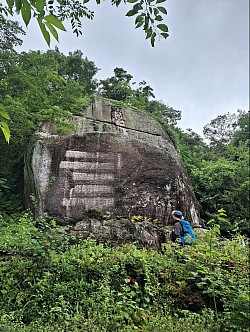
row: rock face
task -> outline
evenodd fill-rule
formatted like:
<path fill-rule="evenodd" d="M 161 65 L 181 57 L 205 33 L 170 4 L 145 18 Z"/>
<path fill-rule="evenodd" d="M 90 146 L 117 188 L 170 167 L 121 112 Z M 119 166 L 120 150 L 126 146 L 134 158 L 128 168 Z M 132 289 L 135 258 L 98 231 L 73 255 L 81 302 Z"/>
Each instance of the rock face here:
<path fill-rule="evenodd" d="M 95 103 L 85 111 L 82 117 L 74 117 L 73 122 L 75 127 L 74 134 L 63 136 L 53 135 L 45 127 L 34 147 L 31 163 L 39 209 L 39 214 L 47 213 L 65 223 L 81 221 L 85 211 L 93 208 L 111 216 L 122 216 L 128 218 L 135 215 L 139 215 L 161 220 L 164 226 L 171 222 L 171 209 L 180 209 L 189 221 L 199 223 L 196 200 L 180 158 L 170 138 L 158 122 L 153 119 L 147 114 L 129 108 L 125 109 L 113 105 L 106 100 L 96 99 Z"/>
<path fill-rule="evenodd" d="M 162 244 L 170 241 L 171 237 L 171 231 L 156 226 L 149 222 L 131 222 L 130 220 L 122 218 L 115 219 L 105 220 L 94 218 L 87 217 L 87 218 L 77 222 L 72 232 L 77 238 L 86 239 L 90 234 L 99 242 L 103 242 L 108 241 L 115 244 L 133 243 L 140 247 L 152 248 L 158 251 L 162 251 Z"/>

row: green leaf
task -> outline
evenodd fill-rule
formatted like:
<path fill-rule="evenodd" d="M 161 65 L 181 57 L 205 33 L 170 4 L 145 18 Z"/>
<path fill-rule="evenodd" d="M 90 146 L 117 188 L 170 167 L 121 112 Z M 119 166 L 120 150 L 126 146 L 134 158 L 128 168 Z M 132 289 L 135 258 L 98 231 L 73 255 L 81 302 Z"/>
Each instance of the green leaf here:
<path fill-rule="evenodd" d="M 54 15 L 50 14 L 51 15 L 47 15 L 44 17 L 44 21 L 45 20 L 50 23 L 56 27 L 61 30 L 66 31 L 66 30 L 62 22 Z"/>
<path fill-rule="evenodd" d="M 159 11 L 163 12 L 162 13 L 167 15 L 167 11 L 165 7 L 157 7 Z"/>
<path fill-rule="evenodd" d="M 154 15 L 157 16 L 159 12 L 160 11 L 156 8 L 154 8 Z"/>
<path fill-rule="evenodd" d="M 138 12 L 138 11 L 143 9 L 142 5 L 139 3 L 138 3 L 134 5 L 132 9 L 133 10 L 137 12 Z"/>
<path fill-rule="evenodd" d="M 145 18 L 145 22 L 143 30 L 144 28 L 145 32 L 147 32 L 149 23 L 149 19 L 147 15 Z"/>
<path fill-rule="evenodd" d="M 207 223 L 207 225 L 209 225 L 215 222 L 215 219 L 211 218 L 213 219 L 210 219 Z"/>
<path fill-rule="evenodd" d="M 133 10 L 129 10 L 126 14 L 126 16 L 128 16 L 129 17 L 134 15 L 138 13 Z"/>
<path fill-rule="evenodd" d="M 136 28 L 142 27 L 141 26 L 145 23 L 142 21 L 138 23 L 137 24 L 135 27 Z"/>
<path fill-rule="evenodd" d="M 161 36 L 166 39 L 167 38 L 169 37 L 169 34 L 164 32 L 160 34 L 162 35 Z"/>
<path fill-rule="evenodd" d="M 150 39 L 151 42 L 151 46 L 154 47 L 155 41 L 155 39 L 156 33 L 154 32 L 151 37 L 151 41 Z"/>
<path fill-rule="evenodd" d="M 130 315 L 126 312 L 121 312 L 122 317 L 123 317 L 129 320 L 130 319 Z"/>
<path fill-rule="evenodd" d="M 222 217 L 219 216 L 218 219 L 220 221 L 224 221 L 222 222 L 228 223 L 228 220 L 226 218 Z"/>
<path fill-rule="evenodd" d="M 150 38 L 153 32 L 151 26 L 149 29 L 145 30 L 146 34 L 146 39 Z"/>
<path fill-rule="evenodd" d="M 99 4 L 100 4 L 100 0 L 96 0 L 96 3 Z"/>
<path fill-rule="evenodd" d="M 12 13 L 12 11 L 14 4 L 14 0 L 6 0 L 8 6 L 11 13 Z"/>
<path fill-rule="evenodd" d="M 215 225 L 214 228 L 214 232 L 215 230 L 216 234 L 220 235 L 221 234 L 219 225 Z"/>
<path fill-rule="evenodd" d="M 9 144 L 10 136 L 10 131 L 8 126 L 5 122 L 1 121 L 0 123 L 0 127 L 5 137 L 5 139 Z"/>
<path fill-rule="evenodd" d="M 157 0 L 156 3 L 156 4 L 161 3 L 167 1 L 165 0 Z"/>
<path fill-rule="evenodd" d="M 45 22 L 46 25 L 55 39 L 58 41 L 58 34 L 56 30 L 53 25 L 52 26 L 49 22 Z"/>
<path fill-rule="evenodd" d="M 135 24 L 140 23 L 138 22 L 143 22 L 144 20 L 144 16 L 142 15 L 138 15 L 135 20 Z"/>
<path fill-rule="evenodd" d="M 10 120 L 10 118 L 8 114 L 5 110 L 0 110 L 0 115 L 4 118 L 8 120 Z M 1 109 L 2 107 L 2 105 L 0 105 Z"/>
<path fill-rule="evenodd" d="M 46 29 L 45 24 L 43 23 L 41 18 L 37 18 L 37 20 L 43 35 L 46 42 L 47 42 L 48 46 L 50 46 L 50 37 L 49 33 Z"/>
<path fill-rule="evenodd" d="M 40 12 L 42 12 L 43 11 L 46 4 L 46 1 L 44 0 L 36 0 L 35 4 L 34 5 L 35 8 Z"/>
<path fill-rule="evenodd" d="M 167 25 L 163 24 L 158 24 L 157 27 L 161 30 L 165 32 L 168 32 L 168 28 Z"/>
<path fill-rule="evenodd" d="M 21 0 L 15 0 L 15 3 L 16 11 L 19 11 L 21 9 L 22 5 L 22 4 Z"/>
<path fill-rule="evenodd" d="M 127 0 L 128 3 L 134 3 L 138 1 L 139 0 Z"/>
<path fill-rule="evenodd" d="M 28 23 L 29 24 L 31 17 L 31 5 L 26 1 L 28 0 L 23 0 L 22 6 L 21 8 L 21 12 L 23 20 L 27 27 Z"/>
<path fill-rule="evenodd" d="M 162 16 L 158 15 L 155 17 L 156 22 L 157 21 L 162 21 L 163 20 Z"/>

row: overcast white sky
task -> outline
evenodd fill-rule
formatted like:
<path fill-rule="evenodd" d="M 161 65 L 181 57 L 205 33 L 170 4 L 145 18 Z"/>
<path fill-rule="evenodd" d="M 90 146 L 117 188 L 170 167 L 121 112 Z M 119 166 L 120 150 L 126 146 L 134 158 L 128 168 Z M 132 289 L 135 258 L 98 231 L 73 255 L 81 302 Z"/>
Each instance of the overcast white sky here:
<path fill-rule="evenodd" d="M 131 74 L 137 83 L 144 80 L 153 88 L 157 100 L 162 100 L 165 104 L 182 111 L 182 119 L 177 125 L 183 129 L 190 128 L 201 135 L 203 127 L 220 114 L 233 113 L 238 109 L 249 110 L 249 0 L 167 0 L 164 6 L 169 10 L 165 22 L 169 26 L 170 38 L 157 42 L 155 48 L 151 48 L 149 40 L 145 40 L 143 31 L 134 28 L 134 18 L 124 17 L 130 5 L 124 5 L 118 8 L 110 5 L 108 1 L 94 6 L 95 16 L 93 21 L 83 20 L 84 34 L 78 38 L 70 31 L 59 34 L 60 42 L 57 46 L 64 55 L 79 48 L 100 70 L 96 78 L 102 79 L 112 76 L 114 67 L 122 67 Z M 17 51 L 40 50 L 48 50 L 47 46 L 35 22 L 29 26 L 22 47 Z M 51 49 L 57 44 L 53 43 Z"/>

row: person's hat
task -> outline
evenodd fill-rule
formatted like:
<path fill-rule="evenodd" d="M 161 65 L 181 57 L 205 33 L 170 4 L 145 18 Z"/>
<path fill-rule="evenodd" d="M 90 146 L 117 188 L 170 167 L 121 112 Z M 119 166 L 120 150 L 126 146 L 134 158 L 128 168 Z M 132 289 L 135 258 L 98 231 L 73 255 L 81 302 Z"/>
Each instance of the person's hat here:
<path fill-rule="evenodd" d="M 174 210 L 172 213 L 173 218 L 176 220 L 181 220 L 182 218 L 182 212 L 178 210 Z"/>

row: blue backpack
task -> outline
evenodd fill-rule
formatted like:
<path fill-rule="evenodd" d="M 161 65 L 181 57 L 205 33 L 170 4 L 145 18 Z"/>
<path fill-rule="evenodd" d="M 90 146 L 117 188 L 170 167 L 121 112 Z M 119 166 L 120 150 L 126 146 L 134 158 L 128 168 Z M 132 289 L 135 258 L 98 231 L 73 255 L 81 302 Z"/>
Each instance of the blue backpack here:
<path fill-rule="evenodd" d="M 191 240 L 196 239 L 196 236 L 193 230 L 193 229 L 188 221 L 184 220 L 180 220 L 180 223 L 182 227 L 183 231 L 183 235 L 181 237 L 181 241 L 182 243 L 186 243 L 187 239 L 186 240 L 186 236 L 189 236 L 190 238 L 188 243 L 191 245 L 192 245 L 193 241 Z"/>

